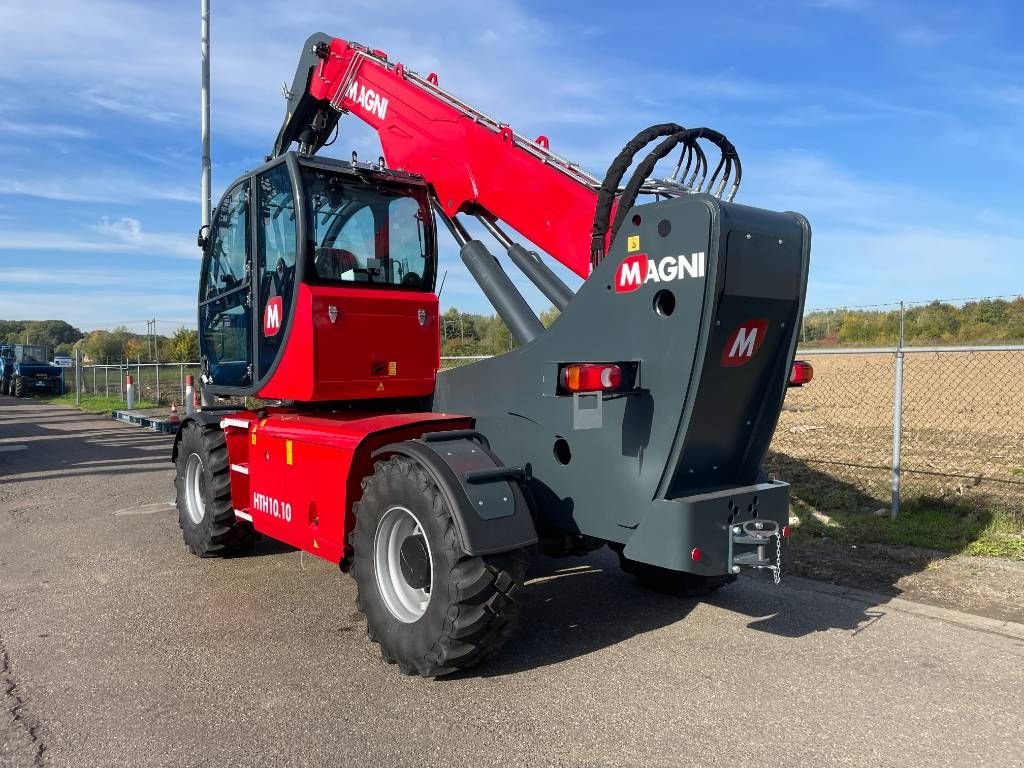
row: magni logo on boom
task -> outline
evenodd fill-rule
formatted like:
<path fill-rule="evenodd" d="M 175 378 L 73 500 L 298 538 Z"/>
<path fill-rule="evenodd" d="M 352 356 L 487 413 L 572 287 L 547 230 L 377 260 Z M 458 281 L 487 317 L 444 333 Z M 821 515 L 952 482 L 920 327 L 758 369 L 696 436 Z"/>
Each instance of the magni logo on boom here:
<path fill-rule="evenodd" d="M 375 115 L 382 120 L 385 119 L 388 106 L 388 99 L 379 95 L 373 89 L 354 81 L 347 95 L 349 100 L 359 105 L 368 112 Z"/>

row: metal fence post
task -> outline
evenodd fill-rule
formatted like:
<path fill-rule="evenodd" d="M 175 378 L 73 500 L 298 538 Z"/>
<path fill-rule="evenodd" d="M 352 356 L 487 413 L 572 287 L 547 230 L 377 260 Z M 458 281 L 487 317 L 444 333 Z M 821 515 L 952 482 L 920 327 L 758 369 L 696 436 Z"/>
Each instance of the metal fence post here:
<path fill-rule="evenodd" d="M 902 413 L 903 408 L 904 342 L 904 305 L 901 301 L 898 344 L 896 349 L 893 415 L 893 441 L 891 519 L 895 519 L 899 516 L 900 504 L 901 470 Z"/>
<path fill-rule="evenodd" d="M 156 402 L 159 406 L 160 402 L 160 365 L 158 361 L 155 365 L 156 377 Z"/>
<path fill-rule="evenodd" d="M 75 360 L 75 374 L 76 406 L 80 406 L 81 402 L 81 351 L 76 349 Z"/>
<path fill-rule="evenodd" d="M 109 399 L 109 366 L 104 366 L 105 377 L 105 397 Z"/>
<path fill-rule="evenodd" d="M 185 363 L 179 363 L 179 393 L 181 398 L 184 404 L 185 394 L 184 364 Z"/>

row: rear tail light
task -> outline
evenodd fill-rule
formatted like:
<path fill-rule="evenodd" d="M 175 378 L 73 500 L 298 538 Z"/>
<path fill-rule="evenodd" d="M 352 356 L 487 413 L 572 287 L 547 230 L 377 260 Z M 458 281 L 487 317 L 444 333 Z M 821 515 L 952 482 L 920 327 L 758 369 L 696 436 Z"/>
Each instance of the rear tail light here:
<path fill-rule="evenodd" d="M 616 364 L 604 364 L 583 363 L 565 365 L 562 369 L 560 375 L 560 385 L 569 392 L 584 392 L 613 391 L 621 388 L 623 376 L 621 367 Z"/>
<path fill-rule="evenodd" d="M 788 386 L 801 386 L 809 382 L 813 379 L 814 372 L 811 364 L 805 361 L 795 360 L 792 366 L 789 379 Z"/>

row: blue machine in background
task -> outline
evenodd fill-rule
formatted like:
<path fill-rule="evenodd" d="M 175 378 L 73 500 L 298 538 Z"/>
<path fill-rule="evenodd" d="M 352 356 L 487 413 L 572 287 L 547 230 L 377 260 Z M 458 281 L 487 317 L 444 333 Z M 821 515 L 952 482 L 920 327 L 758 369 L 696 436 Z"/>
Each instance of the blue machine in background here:
<path fill-rule="evenodd" d="M 0 393 L 17 397 L 23 397 L 33 392 L 46 392 L 56 394 L 64 394 L 63 369 L 50 363 L 50 349 L 43 345 L 17 344 L 2 344 L 0 350 Z"/>

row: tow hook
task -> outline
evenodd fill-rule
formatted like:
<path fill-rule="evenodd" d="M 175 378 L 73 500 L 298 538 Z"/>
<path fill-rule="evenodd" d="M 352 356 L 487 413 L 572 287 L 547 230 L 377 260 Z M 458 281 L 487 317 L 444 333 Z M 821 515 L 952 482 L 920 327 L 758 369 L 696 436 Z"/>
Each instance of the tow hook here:
<path fill-rule="evenodd" d="M 756 519 L 730 525 L 729 542 L 729 569 L 731 573 L 738 574 L 742 567 L 771 570 L 775 584 L 781 582 L 781 542 L 784 534 L 782 526 L 774 521 Z M 775 541 L 775 552 L 770 551 L 773 537 Z"/>

